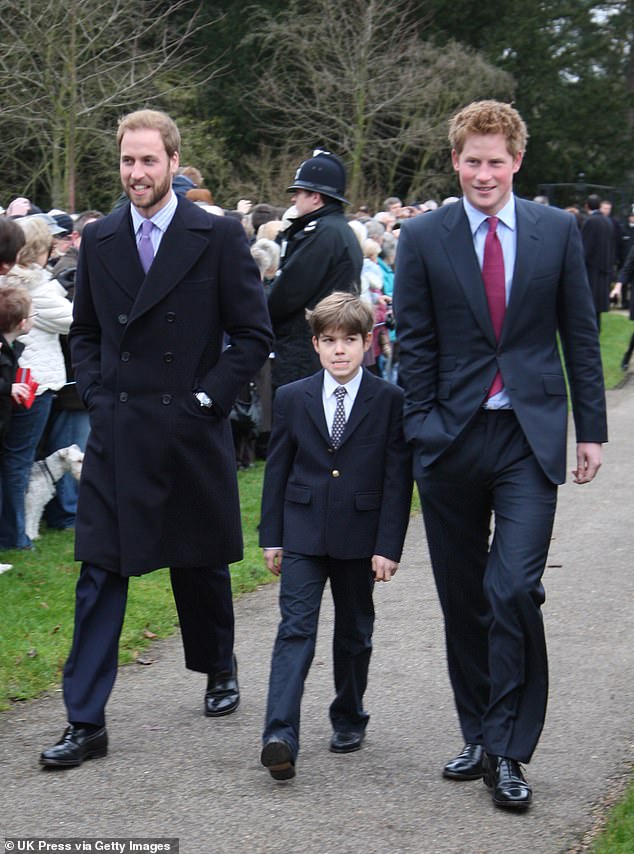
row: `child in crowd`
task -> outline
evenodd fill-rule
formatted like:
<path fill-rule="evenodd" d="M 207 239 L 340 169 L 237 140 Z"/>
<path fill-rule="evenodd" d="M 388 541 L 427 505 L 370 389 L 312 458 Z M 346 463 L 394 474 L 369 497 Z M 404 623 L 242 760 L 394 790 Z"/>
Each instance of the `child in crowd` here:
<path fill-rule="evenodd" d="M 273 574 L 281 575 L 280 596 L 281 619 L 273 652 L 261 761 L 276 781 L 293 778 L 299 745 L 300 706 L 305 680 L 314 654 L 321 601 L 325 584 L 329 578 L 335 609 L 333 652 L 336 697 L 329 708 L 333 733 L 329 750 L 345 754 L 360 749 L 369 717 L 363 706 L 372 646 L 374 611 L 372 596 L 374 581 L 389 581 L 398 568 L 409 518 L 412 484 L 410 453 L 402 432 L 402 391 L 361 368 L 364 354 L 372 344 L 373 312 L 368 304 L 352 294 L 335 292 L 306 313 L 323 370 L 305 379 L 278 388 L 274 402 L 274 417 L 263 487 L 260 539 L 266 565 Z"/>
<path fill-rule="evenodd" d="M 0 287 L 0 453 L 2 453 L 2 440 L 12 412 L 12 403 L 19 405 L 27 399 L 31 391 L 27 384 L 15 382 L 18 360 L 24 348 L 24 344 L 16 340 L 18 336 L 25 334 L 29 331 L 33 323 L 31 313 L 32 305 L 31 296 L 25 289 L 16 287 Z M 11 564 L 0 564 L 0 574 L 12 568 Z M 0 481 L 0 509 L 2 501 L 2 485 Z"/>

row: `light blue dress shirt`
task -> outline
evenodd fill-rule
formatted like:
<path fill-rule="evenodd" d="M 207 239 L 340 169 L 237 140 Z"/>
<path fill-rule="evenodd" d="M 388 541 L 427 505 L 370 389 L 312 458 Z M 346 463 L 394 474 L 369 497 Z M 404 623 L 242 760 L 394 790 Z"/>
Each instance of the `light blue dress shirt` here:
<path fill-rule="evenodd" d="M 155 257 L 164 234 L 171 222 L 175 213 L 177 205 L 177 198 L 173 190 L 169 200 L 153 217 L 150 218 L 154 226 L 151 233 L 151 237 Z M 132 203 L 130 207 L 131 212 L 133 228 L 138 249 L 139 242 L 141 238 L 141 232 L 142 224 L 147 219 L 140 214 Z"/>
<path fill-rule="evenodd" d="M 499 221 L 497 231 L 504 257 L 506 304 L 508 307 L 516 258 L 517 237 L 515 199 L 512 193 L 509 201 L 496 215 Z M 489 215 L 477 209 L 463 196 L 463 203 L 473 238 L 475 251 L 481 268 L 483 263 L 484 247 L 486 236 L 488 232 L 488 219 Z M 504 386 L 498 393 L 486 401 L 485 408 L 494 409 L 511 408 L 510 400 Z"/>

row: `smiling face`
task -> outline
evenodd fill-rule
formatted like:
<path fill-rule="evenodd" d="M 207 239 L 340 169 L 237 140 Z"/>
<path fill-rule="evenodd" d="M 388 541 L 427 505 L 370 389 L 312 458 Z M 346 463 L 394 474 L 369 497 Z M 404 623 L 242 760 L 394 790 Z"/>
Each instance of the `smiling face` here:
<path fill-rule="evenodd" d="M 458 175 L 462 190 L 466 198 L 475 208 L 488 215 L 494 215 L 501 210 L 508 201 L 511 195 L 514 175 L 520 168 L 523 155 L 521 151 L 514 156 L 508 152 L 504 135 L 500 134 L 474 134 L 467 136 L 464 146 L 459 155 L 455 148 L 452 152 L 452 163 Z"/>
<path fill-rule="evenodd" d="M 319 356 L 321 365 L 341 385 L 346 384 L 356 375 L 363 361 L 364 354 L 369 348 L 372 342 L 372 335 L 371 331 L 364 339 L 362 333 L 349 333 L 343 330 L 326 330 L 317 337 L 313 336 L 313 345 Z"/>
<path fill-rule="evenodd" d="M 170 197 L 173 177 L 178 167 L 179 161 L 178 151 L 169 157 L 166 151 L 160 132 L 155 129 L 127 130 L 121 139 L 120 152 L 120 176 L 124 191 L 132 203 L 144 217 L 150 218 L 166 204 Z"/>

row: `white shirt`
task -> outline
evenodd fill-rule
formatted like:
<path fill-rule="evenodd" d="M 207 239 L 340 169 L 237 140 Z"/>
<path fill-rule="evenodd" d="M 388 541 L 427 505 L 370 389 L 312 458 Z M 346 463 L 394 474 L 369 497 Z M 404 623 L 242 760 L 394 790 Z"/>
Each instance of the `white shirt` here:
<path fill-rule="evenodd" d="M 349 419 L 350 413 L 360 386 L 363 373 L 361 366 L 356 375 L 347 384 L 342 384 L 332 377 L 327 370 L 324 370 L 324 376 L 322 394 L 322 401 L 324 409 L 324 413 L 329 434 L 331 432 L 335 413 L 337 400 L 336 401 L 335 390 L 341 385 L 346 388 L 346 394 L 344 397 L 344 408 L 346 421 Z"/>

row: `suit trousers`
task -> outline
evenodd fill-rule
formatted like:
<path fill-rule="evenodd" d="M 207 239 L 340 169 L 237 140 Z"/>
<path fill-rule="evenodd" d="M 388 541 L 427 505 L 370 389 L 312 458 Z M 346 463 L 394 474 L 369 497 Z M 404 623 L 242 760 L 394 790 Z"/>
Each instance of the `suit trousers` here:
<path fill-rule="evenodd" d="M 548 690 L 548 666 L 541 607 L 545 598 L 542 579 L 554 521 L 557 488 L 542 471 L 512 410 L 481 411 L 448 451 L 417 478 L 435 580 L 444 617 L 449 671 L 464 741 L 483 745 L 489 753 L 529 762 L 544 724 Z M 496 522 L 491 536 L 492 515 Z"/>
<path fill-rule="evenodd" d="M 334 682 L 336 695 L 329 709 L 332 727 L 335 731 L 363 733 L 370 717 L 363 709 L 363 697 L 367 686 L 374 622 L 373 590 L 374 582 L 370 559 L 338 560 L 325 556 L 311 556 L 285 552 L 283 557 L 279 599 L 281 618 L 273 651 L 263 741 L 275 735 L 287 741 L 295 756 L 299 749 L 300 707 L 305 681 L 314 656 L 321 602 L 325 584 L 329 578 L 335 611 L 333 643 Z"/>
<path fill-rule="evenodd" d="M 74 636 L 70 653 L 64 668 L 63 687 L 69 721 L 103 726 L 105 721 L 105 707 L 116 678 L 118 659 L 118 646 L 127 602 L 128 578 L 84 562 L 77 582 Z M 225 565 L 218 567 L 171 568 L 170 577 L 180 623 L 187 668 L 209 674 L 231 671 L 234 636 L 234 619 L 229 568 Z"/>

